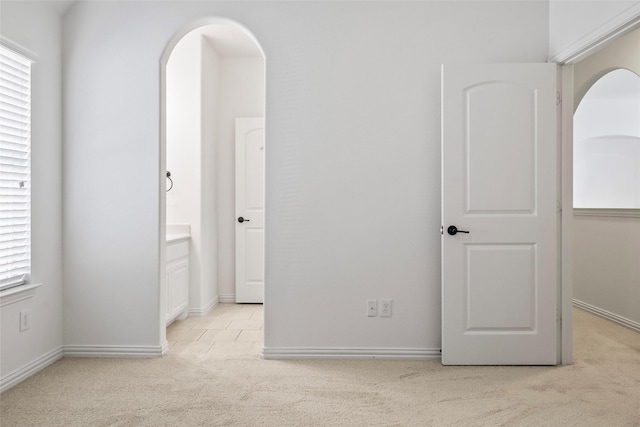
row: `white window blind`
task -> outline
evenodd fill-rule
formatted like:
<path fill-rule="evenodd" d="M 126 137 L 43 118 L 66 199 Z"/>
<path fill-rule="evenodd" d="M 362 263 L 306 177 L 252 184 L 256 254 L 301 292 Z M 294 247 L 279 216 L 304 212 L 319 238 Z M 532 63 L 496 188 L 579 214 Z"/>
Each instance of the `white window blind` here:
<path fill-rule="evenodd" d="M 30 134 L 31 110 L 31 61 L 0 45 L 0 289 L 22 284 L 26 281 L 30 272 Z"/>

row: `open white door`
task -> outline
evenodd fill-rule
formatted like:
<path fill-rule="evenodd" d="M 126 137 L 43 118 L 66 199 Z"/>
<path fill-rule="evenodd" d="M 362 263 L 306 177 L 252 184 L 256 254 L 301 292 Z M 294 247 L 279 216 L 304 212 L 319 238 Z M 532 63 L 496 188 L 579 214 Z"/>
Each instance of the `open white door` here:
<path fill-rule="evenodd" d="M 264 295 L 264 118 L 237 118 L 236 123 L 236 274 L 236 303 L 263 303 Z"/>
<path fill-rule="evenodd" d="M 557 342 L 558 244 L 559 240 L 556 117 L 557 69 L 554 64 L 479 64 L 471 65 L 443 66 L 442 77 L 442 363 L 448 365 L 551 365 L 557 364 Z"/>

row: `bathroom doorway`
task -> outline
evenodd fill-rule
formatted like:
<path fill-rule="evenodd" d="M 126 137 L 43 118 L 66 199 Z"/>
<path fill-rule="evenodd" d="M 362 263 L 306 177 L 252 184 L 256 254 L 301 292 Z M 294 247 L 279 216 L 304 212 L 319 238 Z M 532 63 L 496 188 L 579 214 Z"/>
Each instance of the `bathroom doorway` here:
<path fill-rule="evenodd" d="M 185 31 L 173 40 L 163 58 L 164 135 L 167 178 L 164 211 L 167 237 L 188 233 L 188 308 L 176 318 L 203 316 L 219 303 L 236 303 L 235 271 L 236 267 L 235 242 L 236 217 L 235 206 L 236 181 L 235 174 L 235 124 L 237 118 L 252 117 L 265 118 L 265 57 L 259 44 L 247 29 L 235 22 L 219 19 L 211 19 L 207 23 Z M 164 289 L 166 306 L 171 306 L 172 290 L 171 278 L 166 278 Z M 167 247 L 165 261 L 169 262 L 173 252 Z"/>

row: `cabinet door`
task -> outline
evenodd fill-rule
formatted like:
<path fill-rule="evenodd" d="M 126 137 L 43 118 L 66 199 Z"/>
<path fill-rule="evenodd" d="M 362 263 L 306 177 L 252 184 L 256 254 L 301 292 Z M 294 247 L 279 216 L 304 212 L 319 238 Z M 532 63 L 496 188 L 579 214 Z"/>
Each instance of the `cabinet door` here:
<path fill-rule="evenodd" d="M 189 264 L 187 259 L 180 259 L 167 264 L 167 314 L 167 321 L 171 321 L 182 312 L 187 309 L 188 303 L 189 269 Z"/>

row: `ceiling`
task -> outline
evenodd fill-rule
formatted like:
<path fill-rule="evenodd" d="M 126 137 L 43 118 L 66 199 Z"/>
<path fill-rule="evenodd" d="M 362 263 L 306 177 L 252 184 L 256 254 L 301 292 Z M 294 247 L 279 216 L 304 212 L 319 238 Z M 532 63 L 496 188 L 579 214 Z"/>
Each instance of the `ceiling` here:
<path fill-rule="evenodd" d="M 198 29 L 205 38 L 209 41 L 216 51 L 222 57 L 263 57 L 261 50 L 253 39 L 245 32 L 229 25 L 209 25 Z"/>
<path fill-rule="evenodd" d="M 79 0 L 48 0 L 41 3 L 42 4 L 61 16 L 75 3 Z"/>

